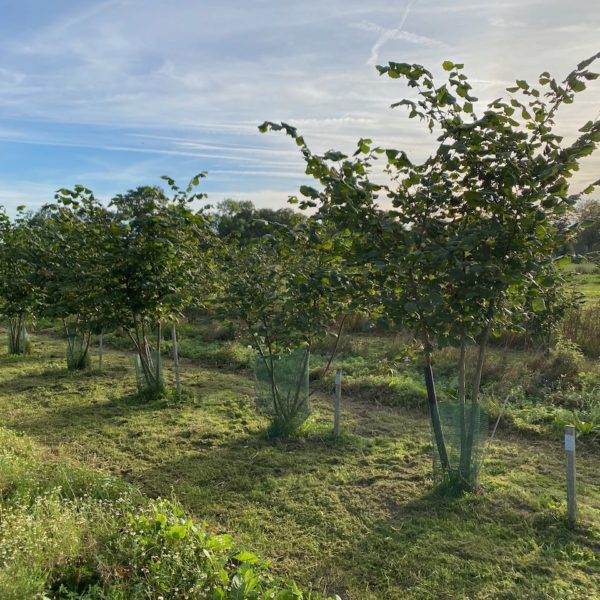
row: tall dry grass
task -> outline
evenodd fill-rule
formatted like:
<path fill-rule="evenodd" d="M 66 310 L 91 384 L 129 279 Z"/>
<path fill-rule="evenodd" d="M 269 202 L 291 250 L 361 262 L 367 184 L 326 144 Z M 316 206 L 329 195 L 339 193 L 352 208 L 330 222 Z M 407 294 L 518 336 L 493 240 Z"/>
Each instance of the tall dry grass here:
<path fill-rule="evenodd" d="M 568 313 L 562 323 L 561 328 L 562 337 L 571 341 L 578 345 L 584 354 L 591 357 L 600 357 L 600 301 L 593 302 L 589 302 L 583 306 Z"/>

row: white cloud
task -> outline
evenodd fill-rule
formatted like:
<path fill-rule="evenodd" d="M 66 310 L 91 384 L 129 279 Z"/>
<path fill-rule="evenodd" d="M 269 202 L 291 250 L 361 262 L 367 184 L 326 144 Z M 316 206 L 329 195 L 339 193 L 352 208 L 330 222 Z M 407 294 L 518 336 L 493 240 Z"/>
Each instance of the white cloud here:
<path fill-rule="evenodd" d="M 389 104 L 412 92 L 401 83 L 377 76 L 372 64 L 389 60 L 421 63 L 440 74 L 439 64 L 446 58 L 465 63 L 476 96 L 495 98 L 516 78 L 534 79 L 543 69 L 565 75 L 573 65 L 597 49 L 600 3 L 583 0 L 514 0 L 501 2 L 468 0 L 413 0 L 406 2 L 343 0 L 293 3 L 258 0 L 254 3 L 182 0 L 168 5 L 159 0 L 114 0 L 107 2 L 74 3 L 67 14 L 48 8 L 44 26 L 20 31 L 18 23 L 0 24 L 0 138 L 34 144 L 127 154 L 139 161 L 140 169 L 107 160 L 87 169 L 71 167 L 75 173 L 88 174 L 104 185 L 114 176 L 115 186 L 123 184 L 115 170 L 128 169 L 127 182 L 148 177 L 177 160 L 182 172 L 203 161 L 211 162 L 215 177 L 230 189 L 243 190 L 245 185 L 259 185 L 273 192 L 269 177 L 288 178 L 292 194 L 294 173 L 304 167 L 296 146 L 282 135 L 259 136 L 256 126 L 264 120 L 286 120 L 298 127 L 318 152 L 337 146 L 350 153 L 359 137 L 369 137 L 379 144 L 404 148 L 413 156 L 424 156 L 435 141 L 420 123 L 408 120 L 403 110 L 390 111 Z M 594 117 L 600 102 L 600 85 L 597 81 L 559 121 L 568 136 L 578 124 Z M 600 171 L 600 159 L 592 157 L 577 176 L 578 185 Z M 66 129 L 81 123 L 77 137 Z M 52 128 L 52 134 L 41 135 L 42 124 Z M 24 132 L 11 122 L 27 121 Z M 6 175 L 0 185 L 7 189 Z"/>
<path fill-rule="evenodd" d="M 503 28 L 510 28 L 512 29 L 517 28 L 521 28 L 528 27 L 526 23 L 522 21 L 506 19 L 505 18 L 496 16 L 489 18 L 489 23 L 492 27 Z"/>

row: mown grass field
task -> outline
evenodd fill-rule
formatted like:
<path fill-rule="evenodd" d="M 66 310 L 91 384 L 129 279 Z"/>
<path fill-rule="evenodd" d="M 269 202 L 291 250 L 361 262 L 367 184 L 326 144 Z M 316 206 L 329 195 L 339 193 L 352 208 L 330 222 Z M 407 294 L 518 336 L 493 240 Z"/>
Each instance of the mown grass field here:
<path fill-rule="evenodd" d="M 488 452 L 482 476 L 483 493 L 444 499 L 434 493 L 431 477 L 432 448 L 426 411 L 414 405 L 379 405 L 362 387 L 349 385 L 343 399 L 343 436 L 332 440 L 330 398 L 323 387 L 313 396 L 314 416 L 300 437 L 284 442 L 269 442 L 264 435 L 266 421 L 255 414 L 252 372 L 239 366 L 189 359 L 182 360 L 183 384 L 191 394 L 181 405 L 143 404 L 134 398 L 135 382 L 129 353 L 112 349 L 106 354 L 104 372 L 69 373 L 65 368 L 64 340 L 38 334 L 32 355 L 16 359 L 0 353 L 0 424 L 31 437 L 51 454 L 105 471 L 133 483 L 150 496 L 175 497 L 200 521 L 205 519 L 211 532 L 230 532 L 237 542 L 270 560 L 273 572 L 294 578 L 303 588 L 338 595 L 343 599 L 574 598 L 600 598 L 600 453 L 594 444 L 581 445 L 578 458 L 580 525 L 570 530 L 565 523 L 564 457 L 559 436 L 523 435 L 510 428 L 501 429 Z M 375 349 L 386 346 L 386 341 L 374 337 L 370 343 Z"/>
<path fill-rule="evenodd" d="M 582 273 L 574 276 L 574 283 L 578 291 L 582 293 L 587 302 L 594 302 L 600 300 L 600 273 Z"/>

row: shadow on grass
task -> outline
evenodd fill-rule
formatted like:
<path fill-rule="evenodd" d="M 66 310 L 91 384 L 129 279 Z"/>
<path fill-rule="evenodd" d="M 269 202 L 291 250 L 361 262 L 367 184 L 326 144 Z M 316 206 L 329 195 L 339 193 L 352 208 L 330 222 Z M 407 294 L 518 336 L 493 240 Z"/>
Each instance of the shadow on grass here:
<path fill-rule="evenodd" d="M 430 598 L 489 597 L 499 598 L 554 597 L 551 592 L 554 579 L 570 579 L 585 598 L 585 589 L 594 589 L 599 564 L 600 534 L 584 526 L 571 529 L 560 515 L 551 511 L 523 513 L 515 509 L 508 496 L 445 498 L 434 490 L 404 504 L 389 502 L 390 518 L 370 524 L 368 535 L 357 538 L 344 560 L 351 564 L 357 581 L 371 581 L 370 587 L 377 597 L 397 597 L 400 589 L 409 597 Z"/>
<path fill-rule="evenodd" d="M 103 369 L 101 372 L 94 368 L 79 370 L 68 370 L 65 363 L 64 367 L 54 368 L 49 368 L 21 373 L 12 378 L 2 382 L 4 390 L 17 393 L 34 388 L 44 388 L 51 389 L 55 386 L 56 382 L 68 382 L 75 385 L 94 379 L 100 382 L 110 381 L 117 377 L 122 377 L 123 374 L 129 372 L 126 367 L 119 365 L 112 365 Z"/>
<path fill-rule="evenodd" d="M 19 419 L 13 426 L 26 434 L 39 438 L 43 442 L 50 443 L 51 436 L 60 434 L 61 438 L 76 440 L 80 437 L 85 436 L 86 432 L 95 431 L 99 425 L 106 426 L 116 426 L 123 425 L 132 414 L 138 414 L 146 412 L 159 411 L 163 408 L 161 402 L 142 402 L 136 393 L 124 396 L 118 396 L 105 401 L 93 400 L 86 404 L 79 404 L 75 402 L 55 408 L 46 399 L 39 402 L 45 409 L 35 415 Z"/>

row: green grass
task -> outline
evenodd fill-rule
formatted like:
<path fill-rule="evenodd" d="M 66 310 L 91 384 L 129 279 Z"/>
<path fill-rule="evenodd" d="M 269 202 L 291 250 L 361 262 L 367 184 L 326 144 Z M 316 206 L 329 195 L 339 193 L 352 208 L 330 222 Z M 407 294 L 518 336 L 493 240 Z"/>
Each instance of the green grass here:
<path fill-rule="evenodd" d="M 577 290 L 583 294 L 586 302 L 592 302 L 600 300 L 600 273 L 595 273 L 589 274 L 583 273 L 574 275 L 573 278 L 574 284 Z"/>
<path fill-rule="evenodd" d="M 215 533 L 229 532 L 238 544 L 270 560 L 274 574 L 293 578 L 305 589 L 339 594 L 342 599 L 593 598 L 600 588 L 600 452 L 592 445 L 584 446 L 578 457 L 580 525 L 573 530 L 565 526 L 564 457 L 560 441 L 501 432 L 489 451 L 482 477 L 483 493 L 450 500 L 435 495 L 430 477 L 432 448 L 427 418 L 423 410 L 375 402 L 366 386 L 343 396 L 343 437 L 334 441 L 330 434 L 332 416 L 325 383 L 313 397 L 315 413 L 302 435 L 285 442 L 269 442 L 263 437 L 267 422 L 254 413 L 252 372 L 183 359 L 183 383 L 196 399 L 183 405 L 141 404 L 134 398 L 135 382 L 128 353 L 112 350 L 105 356 L 105 372 L 71 373 L 66 370 L 62 340 L 34 336 L 34 354 L 19 359 L 0 354 L 0 422 L 9 428 L 26 434 L 48 449 L 48 454 L 113 474 L 132 483 L 150 497 L 176 495 L 182 506 Z M 391 363 L 370 367 L 351 355 L 345 359 L 349 375 L 354 361 L 356 383 L 370 376 L 384 378 Z M 390 354 L 391 341 L 358 337 L 359 351 L 369 358 L 381 352 Z M 398 391 L 412 399 L 420 390 L 397 373 Z"/>
<path fill-rule="evenodd" d="M 4 600 L 21 600 L 47 598 L 102 600 L 123 600 L 131 598 L 211 598 L 223 600 L 244 600 L 305 598 L 293 583 L 286 583 L 271 576 L 266 565 L 254 554 L 236 549 L 229 536 L 210 534 L 202 524 L 194 523 L 175 502 L 161 499 L 149 500 L 132 487 L 99 471 L 75 465 L 70 461 L 49 457 L 45 451 L 19 435 L 0 427 L 0 597 Z"/>

